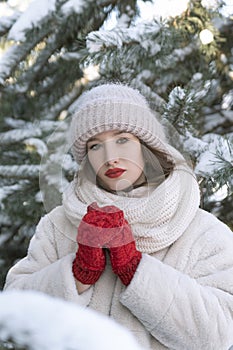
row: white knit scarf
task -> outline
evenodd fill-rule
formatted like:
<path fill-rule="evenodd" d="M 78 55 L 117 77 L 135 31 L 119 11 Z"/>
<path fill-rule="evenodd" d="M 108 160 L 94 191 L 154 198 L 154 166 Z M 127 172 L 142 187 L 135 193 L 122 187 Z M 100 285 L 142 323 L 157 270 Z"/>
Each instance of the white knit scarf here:
<path fill-rule="evenodd" d="M 127 197 L 120 195 L 110 193 L 100 188 L 86 179 L 78 176 L 73 180 L 63 194 L 63 205 L 67 218 L 71 221 L 73 225 L 78 226 L 87 209 L 87 205 L 97 201 L 98 206 L 110 205 L 114 205 L 123 210 L 126 218 L 131 226 L 136 242 L 138 248 L 141 252 L 148 253 L 152 253 L 167 247 L 179 238 L 187 228 L 193 219 L 199 206 L 200 197 L 198 184 L 192 171 L 186 165 L 178 165 L 166 180 L 156 188 L 151 190 L 150 186 L 134 189 Z"/>

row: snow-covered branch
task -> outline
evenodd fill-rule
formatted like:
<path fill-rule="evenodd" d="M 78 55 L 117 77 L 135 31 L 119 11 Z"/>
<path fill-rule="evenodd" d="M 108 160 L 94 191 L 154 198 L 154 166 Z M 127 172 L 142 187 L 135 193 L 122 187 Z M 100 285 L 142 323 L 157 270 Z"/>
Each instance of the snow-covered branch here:
<path fill-rule="evenodd" d="M 23 181 L 19 181 L 17 184 L 6 186 L 2 186 L 0 189 L 0 207 L 2 208 L 4 207 L 3 202 L 5 198 L 6 198 L 13 193 L 17 191 L 23 190 L 25 186 L 25 182 L 28 182 L 24 180 L 21 180 Z M 1 241 L 0 243 L 1 245 Z"/>
<path fill-rule="evenodd" d="M 154 22 L 149 24 L 143 22 L 134 27 L 126 28 L 117 27 L 112 30 L 103 30 L 90 33 L 87 37 L 87 48 L 90 54 L 100 52 L 107 48 L 115 48 L 120 49 L 124 46 L 136 44 L 136 45 L 140 45 L 142 49 L 143 49 L 152 55 L 154 55 L 161 50 L 161 45 L 153 43 L 152 45 L 151 39 L 158 35 L 161 30 L 166 28 L 163 24 L 158 22 Z M 144 40 L 146 36 L 149 40 Z"/>
<path fill-rule="evenodd" d="M 24 128 L 26 129 L 21 129 L 11 130 L 4 133 L 0 133 L 0 144 L 5 145 L 19 142 L 27 138 L 36 137 L 40 137 L 41 135 L 41 129 L 34 126 L 34 129 L 31 124 L 30 127 Z"/>
<path fill-rule="evenodd" d="M 6 145 L 15 143 L 31 138 L 41 138 L 43 133 L 48 135 L 56 131 L 64 134 L 67 129 L 67 123 L 62 121 L 54 121 L 44 120 L 38 121 L 34 123 L 26 122 L 22 120 L 16 120 L 12 118 L 6 118 L 6 124 L 12 128 L 12 130 L 7 131 L 3 133 L 0 133 L 0 145 Z"/>
<path fill-rule="evenodd" d="M 26 179 L 36 178 L 39 176 L 40 166 L 38 165 L 0 165 L 0 176 L 6 178 Z"/>

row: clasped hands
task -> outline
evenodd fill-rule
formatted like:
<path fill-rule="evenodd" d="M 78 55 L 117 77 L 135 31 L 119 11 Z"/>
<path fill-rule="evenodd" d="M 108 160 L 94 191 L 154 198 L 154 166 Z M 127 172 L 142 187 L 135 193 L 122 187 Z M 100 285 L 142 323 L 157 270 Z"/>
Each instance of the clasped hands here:
<path fill-rule="evenodd" d="M 87 214 L 85 214 L 78 228 L 77 240 L 78 248 L 73 264 L 73 274 L 77 280 L 84 284 L 93 284 L 98 280 L 105 268 L 106 263 L 105 248 L 109 251 L 112 268 L 113 272 L 119 276 L 123 284 L 128 285 L 132 279 L 139 263 L 142 255 L 136 248 L 135 241 L 130 226 L 124 216 L 124 212 L 115 206 L 98 207 L 97 203 L 93 203 L 87 207 Z"/>

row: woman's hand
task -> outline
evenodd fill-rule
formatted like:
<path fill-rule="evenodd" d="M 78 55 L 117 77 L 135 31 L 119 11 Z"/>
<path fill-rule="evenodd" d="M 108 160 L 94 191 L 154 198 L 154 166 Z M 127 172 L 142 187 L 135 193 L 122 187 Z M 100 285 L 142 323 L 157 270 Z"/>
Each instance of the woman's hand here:
<path fill-rule="evenodd" d="M 103 213 L 103 219 L 106 223 L 101 227 L 104 227 L 104 231 L 103 236 L 105 241 L 104 246 L 109 249 L 110 253 L 110 257 L 112 268 L 114 273 L 118 275 L 121 280 L 123 284 L 128 285 L 131 281 L 139 263 L 141 259 L 142 255 L 136 248 L 135 242 L 131 228 L 127 221 L 124 217 L 123 211 L 118 208 L 114 206 L 108 206 L 100 208 Z"/>
<path fill-rule="evenodd" d="M 87 210 L 87 214 L 83 217 L 81 222 L 78 228 L 77 241 L 78 245 L 78 249 L 75 258 L 73 262 L 72 269 L 74 276 L 78 282 L 80 282 L 85 285 L 90 285 L 94 284 L 98 280 L 105 268 L 106 261 L 105 254 L 102 248 L 104 243 L 104 238 L 102 234 L 102 228 L 104 221 L 100 211 L 94 209 L 93 206 L 89 206 Z M 80 284 L 80 283 L 76 283 L 78 291 L 82 292 L 84 288 Z"/>
<path fill-rule="evenodd" d="M 93 284 L 98 280 L 105 268 L 106 260 L 103 248 L 108 248 L 110 252 L 110 256 L 113 272 L 117 274 L 121 280 L 123 284 L 128 285 L 133 277 L 139 263 L 142 255 L 136 248 L 135 241 L 130 226 L 126 220 L 125 220 L 123 211 L 115 206 L 107 206 L 100 208 L 96 203 L 92 203 L 87 209 L 87 213 L 83 218 L 78 228 L 77 240 L 79 247 L 73 265 L 73 274 L 78 281 L 85 285 L 89 285 Z"/>

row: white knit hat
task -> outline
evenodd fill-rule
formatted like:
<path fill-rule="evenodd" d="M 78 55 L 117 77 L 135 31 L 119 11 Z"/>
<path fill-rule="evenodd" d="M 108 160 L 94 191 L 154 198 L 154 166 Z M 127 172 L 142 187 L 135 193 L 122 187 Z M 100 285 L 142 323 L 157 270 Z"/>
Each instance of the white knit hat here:
<path fill-rule="evenodd" d="M 75 104 L 76 108 L 70 127 L 70 131 L 72 146 L 72 152 L 77 163 L 81 163 L 86 154 L 86 144 L 89 138 L 104 131 L 117 130 L 128 132 L 133 134 L 149 146 L 156 148 L 165 150 L 167 143 L 163 127 L 157 118 L 155 113 L 151 111 L 150 107 L 145 98 L 141 95 L 139 91 L 127 86 L 120 84 L 105 84 L 96 87 L 82 94 Z"/>

